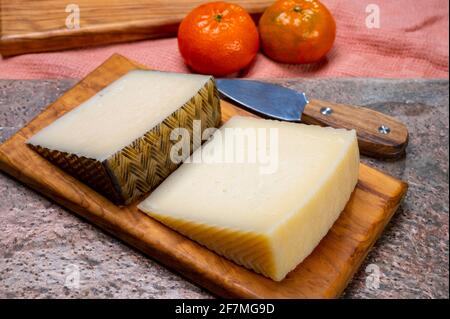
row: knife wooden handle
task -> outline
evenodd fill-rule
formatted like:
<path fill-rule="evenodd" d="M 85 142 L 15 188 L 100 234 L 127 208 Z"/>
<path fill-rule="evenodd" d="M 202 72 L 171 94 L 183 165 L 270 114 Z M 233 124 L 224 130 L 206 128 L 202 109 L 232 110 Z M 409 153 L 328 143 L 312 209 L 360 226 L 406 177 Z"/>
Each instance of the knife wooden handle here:
<path fill-rule="evenodd" d="M 337 128 L 355 129 L 357 134 L 360 151 L 362 154 L 379 158 L 397 158 L 402 156 L 408 143 L 408 130 L 406 126 L 392 117 L 367 108 L 312 99 L 306 106 L 302 114 L 301 122 L 308 124 L 312 124 Z"/>

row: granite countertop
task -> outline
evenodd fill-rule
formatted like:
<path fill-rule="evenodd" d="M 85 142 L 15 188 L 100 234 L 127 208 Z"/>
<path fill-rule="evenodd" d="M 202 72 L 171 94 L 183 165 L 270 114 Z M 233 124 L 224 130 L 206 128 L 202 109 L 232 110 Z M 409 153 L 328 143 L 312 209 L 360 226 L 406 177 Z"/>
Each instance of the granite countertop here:
<path fill-rule="evenodd" d="M 286 86 L 304 90 L 311 96 L 332 101 L 359 104 L 393 115 L 408 125 L 410 132 L 410 141 L 405 158 L 393 162 L 362 158 L 363 161 L 409 183 L 409 190 L 404 202 L 395 215 L 344 293 L 343 298 L 449 298 L 449 171 L 449 135 L 449 82 L 445 80 L 411 80 L 343 79 L 313 80 L 292 79 L 283 81 Z M 0 298 L 74 298 L 78 297 L 105 298 L 212 298 L 212 294 L 187 281 L 158 263 L 0 172 Z M 0 80 L 0 143 L 5 140 L 30 120 L 46 106 L 74 84 L 76 80 L 52 80 L 28 81 Z M 379 278 L 379 285 L 373 284 L 374 274 Z"/>

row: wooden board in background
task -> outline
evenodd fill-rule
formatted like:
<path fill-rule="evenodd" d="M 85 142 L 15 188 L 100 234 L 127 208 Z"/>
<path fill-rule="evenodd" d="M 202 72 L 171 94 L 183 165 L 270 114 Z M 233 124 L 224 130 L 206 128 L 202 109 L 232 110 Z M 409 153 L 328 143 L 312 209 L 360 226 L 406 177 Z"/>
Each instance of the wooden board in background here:
<path fill-rule="evenodd" d="M 206 1 L 203 0 L 80 0 L 74 1 L 52 0 L 0 0 L 0 54 L 5 57 L 24 53 L 50 51 L 138 40 L 176 35 L 178 24 L 191 9 Z M 229 2 L 241 4 L 249 13 L 256 15 L 261 14 L 274 0 L 226 0 Z M 66 20 L 70 13 L 65 11 L 68 4 L 77 4 L 80 10 L 80 24 L 78 29 L 67 29 Z"/>
<path fill-rule="evenodd" d="M 0 169 L 41 193 L 107 231 L 219 296 L 249 298 L 334 298 L 339 296 L 398 207 L 407 189 L 407 184 L 361 163 L 359 182 L 345 209 L 330 231 L 310 256 L 293 271 L 282 282 L 275 282 L 231 262 L 187 238 L 175 232 L 144 214 L 138 211 L 134 204 L 120 209 L 82 183 L 51 164 L 24 144 L 26 139 L 109 84 L 132 69 L 142 67 L 118 55 L 115 55 L 98 68 L 47 108 L 26 126 L 0 146 Z M 223 102 L 222 107 L 223 121 L 236 114 L 248 114 L 231 104 Z"/>

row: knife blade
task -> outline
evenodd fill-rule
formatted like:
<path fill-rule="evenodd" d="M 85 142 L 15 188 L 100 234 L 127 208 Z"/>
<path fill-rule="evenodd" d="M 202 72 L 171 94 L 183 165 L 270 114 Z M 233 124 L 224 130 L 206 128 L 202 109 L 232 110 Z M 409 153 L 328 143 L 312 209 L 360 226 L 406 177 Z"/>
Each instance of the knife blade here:
<path fill-rule="evenodd" d="M 404 155 L 408 140 L 408 129 L 404 124 L 390 116 L 370 109 L 358 106 L 328 102 L 315 99 L 308 99 L 304 92 L 300 92 L 278 85 L 270 83 L 250 80 L 230 79 L 216 79 L 218 90 L 224 99 L 232 102 L 245 109 L 262 117 L 286 121 L 348 129 L 355 129 L 357 134 L 359 146 L 361 153 L 370 156 L 380 158 L 397 158 Z"/>

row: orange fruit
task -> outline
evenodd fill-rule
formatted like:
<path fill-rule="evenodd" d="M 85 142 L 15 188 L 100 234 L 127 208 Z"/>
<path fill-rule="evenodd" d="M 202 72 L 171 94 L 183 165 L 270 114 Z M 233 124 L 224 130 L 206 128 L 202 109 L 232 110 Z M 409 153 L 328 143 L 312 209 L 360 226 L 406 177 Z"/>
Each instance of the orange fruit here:
<path fill-rule="evenodd" d="M 239 5 L 222 2 L 214 2 L 201 5 L 193 10 L 184 18 L 179 27 L 178 34 L 178 44 L 179 50 L 186 64 L 198 73 L 208 74 L 216 76 L 222 76 L 236 72 L 247 66 L 253 60 L 259 49 L 259 38 L 257 28 L 249 14 Z"/>
<path fill-rule="evenodd" d="M 265 54 L 274 60 L 285 63 L 299 63 L 299 64 L 316 62 L 323 58 L 330 50 L 334 42 L 336 34 L 336 25 L 333 16 L 323 4 L 316 0 L 279 0 L 267 9 L 263 14 L 260 20 L 259 25 L 262 47 Z"/>

